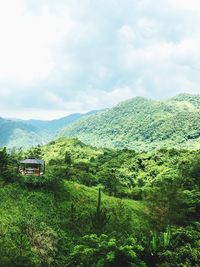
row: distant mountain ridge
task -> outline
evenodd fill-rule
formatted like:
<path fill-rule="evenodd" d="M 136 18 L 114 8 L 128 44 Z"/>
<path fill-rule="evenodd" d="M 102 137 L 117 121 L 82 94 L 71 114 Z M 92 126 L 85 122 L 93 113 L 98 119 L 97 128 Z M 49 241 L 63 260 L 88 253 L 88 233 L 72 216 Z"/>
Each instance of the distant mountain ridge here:
<path fill-rule="evenodd" d="M 141 97 L 136 97 L 120 103 L 112 108 L 100 111 L 94 111 L 84 114 L 77 113 L 55 120 L 48 121 L 34 120 L 11 120 L 0 118 L 0 147 L 4 146 L 11 147 L 28 147 L 46 143 L 60 136 L 75 137 L 87 144 L 98 147 L 102 147 L 124 149 L 124 148 L 133 149 L 137 151 L 144 151 L 156 149 L 163 147 L 170 147 L 193 149 L 200 149 L 200 95 L 181 94 L 167 100 L 154 100 Z"/>
<path fill-rule="evenodd" d="M 10 148 L 15 147 L 17 148 L 22 147 L 28 147 L 35 146 L 39 144 L 44 144 L 48 142 L 53 139 L 57 132 L 65 126 L 82 118 L 96 113 L 98 111 L 91 111 L 87 113 L 80 113 L 72 114 L 62 118 L 54 120 L 49 121 L 35 120 L 30 120 L 8 119 L 0 118 L 0 147 L 6 146 Z"/>
<path fill-rule="evenodd" d="M 9 147 L 20 147 L 22 146 L 27 147 L 41 143 L 43 143 L 44 139 L 43 141 L 44 136 L 39 135 L 36 128 L 31 125 L 26 124 L 22 122 L 16 122 L 11 120 L 0 118 L 0 147 L 8 146 Z"/>
<path fill-rule="evenodd" d="M 122 149 L 127 148 L 142 151 L 160 148 L 164 146 L 171 147 L 195 149 L 200 147 L 200 95 L 182 94 L 168 100 L 154 100 L 138 97 L 120 103 L 115 107 L 79 120 L 64 128 L 59 134 L 59 136 L 77 137 L 79 139 L 84 143 L 99 147 L 118 148 Z"/>
<path fill-rule="evenodd" d="M 36 128 L 41 131 L 44 131 L 49 134 L 52 135 L 56 134 L 56 132 L 67 125 L 72 123 L 82 118 L 83 117 L 94 114 L 98 111 L 94 111 L 96 110 L 85 113 L 74 113 L 64 117 L 58 119 L 50 120 L 23 120 L 24 123 L 27 124 L 34 126 Z"/>

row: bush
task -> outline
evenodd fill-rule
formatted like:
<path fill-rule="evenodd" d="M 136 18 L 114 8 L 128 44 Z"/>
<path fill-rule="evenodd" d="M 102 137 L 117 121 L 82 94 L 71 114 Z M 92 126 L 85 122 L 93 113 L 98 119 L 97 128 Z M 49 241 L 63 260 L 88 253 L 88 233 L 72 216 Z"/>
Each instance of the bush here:
<path fill-rule="evenodd" d="M 30 188 L 44 188 L 54 190 L 61 186 L 62 184 L 62 179 L 59 178 L 51 173 L 49 173 L 39 176 L 30 175 L 24 176 L 21 179 L 21 183 L 26 186 Z"/>
<path fill-rule="evenodd" d="M 121 242 L 104 234 L 98 237 L 97 235 L 93 234 L 87 235 L 82 237 L 79 243 L 73 247 L 69 256 L 68 262 L 67 266 L 71 267 L 78 266 L 93 267 L 97 266 L 102 267 L 119 267 L 123 266 L 130 267 L 136 266 L 145 267 L 146 265 L 140 258 L 140 254 L 143 249 L 141 246 L 136 244 L 136 240 L 133 238 L 129 238 Z"/>
<path fill-rule="evenodd" d="M 175 228 L 173 229 L 172 236 L 172 242 L 171 247 L 165 251 L 161 251 L 158 255 L 159 257 L 159 262 L 157 266 L 161 267 L 171 267 L 182 266 L 195 267 L 200 266 L 200 233 L 199 229 L 195 229 L 194 227 L 187 226 L 189 227 L 182 228 L 184 227 Z"/>

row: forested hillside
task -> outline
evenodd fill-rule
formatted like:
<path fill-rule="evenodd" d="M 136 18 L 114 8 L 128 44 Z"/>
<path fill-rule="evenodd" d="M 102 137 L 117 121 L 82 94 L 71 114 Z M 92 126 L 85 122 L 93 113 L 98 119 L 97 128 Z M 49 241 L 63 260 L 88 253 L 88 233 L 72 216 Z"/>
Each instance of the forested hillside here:
<path fill-rule="evenodd" d="M 70 124 L 78 120 L 91 114 L 94 114 L 98 111 L 92 111 L 90 112 L 81 114 L 81 113 L 72 114 L 68 116 L 59 119 L 46 121 L 44 120 L 21 120 L 13 119 L 11 120 L 0 118 L 0 147 L 6 146 L 10 148 L 25 148 L 35 146 L 39 144 L 41 145 L 47 143 L 51 140 L 55 138 L 56 133 L 65 126 Z"/>
<path fill-rule="evenodd" d="M 57 120 L 47 121 L 34 120 L 22 121 L 15 121 L 0 119 L 0 145 L 10 147 L 30 147 L 39 144 L 43 144 L 59 136 L 76 137 L 85 143 L 98 147 L 116 148 L 121 149 L 126 148 L 138 151 L 148 151 L 166 147 L 170 148 L 174 147 L 178 148 L 195 149 L 200 148 L 200 96 L 196 95 L 181 94 L 169 100 L 157 101 L 139 97 L 134 98 L 119 104 L 113 108 L 98 112 L 94 111 L 84 114 L 73 114 Z"/>
<path fill-rule="evenodd" d="M 45 140 L 48 140 L 45 134 L 40 134 L 36 128 L 30 125 L 28 125 L 22 122 L 16 122 L 9 120 L 7 120 L 0 118 L 0 147 L 5 147 L 3 146 L 12 147 L 30 147 L 36 145 L 41 144 L 45 142 Z"/>
<path fill-rule="evenodd" d="M 180 266 L 197 267 L 200 263 L 200 226 L 199 222 L 200 206 L 200 155 L 199 150 L 193 151 L 170 149 L 162 149 L 145 153 L 136 152 L 132 150 L 98 149 L 87 145 L 76 139 L 60 138 L 44 146 L 32 148 L 26 151 L 18 151 L 14 150 L 9 153 L 4 148 L 0 152 L 0 219 L 0 261 L 3 266 L 85 266 L 119 267 L 146 266 L 170 267 Z M 46 173 L 40 177 L 32 176 L 21 176 L 18 172 L 18 160 L 28 157 L 33 155 L 46 160 Z"/>
<path fill-rule="evenodd" d="M 193 149 L 200 148 L 200 96 L 198 95 L 181 94 L 169 100 L 158 101 L 137 97 L 121 103 L 115 107 L 108 110 L 78 121 L 63 129 L 60 133 L 61 136 L 77 137 L 82 141 L 88 144 L 99 147 L 118 148 L 125 148 L 134 149 L 138 151 L 145 151 L 154 149 L 158 149 L 162 147 L 171 147 Z"/>
<path fill-rule="evenodd" d="M 41 134 L 42 132 L 48 134 L 52 137 L 56 134 L 57 131 L 70 124 L 80 119 L 89 115 L 95 114 L 98 111 L 90 111 L 92 112 L 84 113 L 75 113 L 59 119 L 44 121 L 46 120 L 24 120 L 23 122 L 26 124 L 34 126 Z"/>

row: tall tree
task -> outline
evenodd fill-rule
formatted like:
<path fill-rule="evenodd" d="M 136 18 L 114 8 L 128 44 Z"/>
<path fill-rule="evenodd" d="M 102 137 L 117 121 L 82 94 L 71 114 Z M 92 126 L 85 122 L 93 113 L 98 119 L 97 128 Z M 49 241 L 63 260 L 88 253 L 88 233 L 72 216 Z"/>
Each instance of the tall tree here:
<path fill-rule="evenodd" d="M 106 225 L 108 222 L 110 218 L 110 217 L 107 213 L 107 211 L 103 208 L 101 208 L 101 188 L 99 188 L 98 195 L 98 199 L 96 212 L 95 213 L 92 217 L 92 224 L 97 234 L 102 234 L 104 232 Z"/>

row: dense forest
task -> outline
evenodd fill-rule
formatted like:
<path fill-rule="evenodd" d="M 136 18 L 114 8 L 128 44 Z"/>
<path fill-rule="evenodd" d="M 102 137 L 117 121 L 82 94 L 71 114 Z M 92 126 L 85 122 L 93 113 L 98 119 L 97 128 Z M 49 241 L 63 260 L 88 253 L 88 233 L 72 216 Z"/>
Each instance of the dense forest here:
<path fill-rule="evenodd" d="M 189 151 L 185 149 L 163 148 L 154 151 L 142 152 L 127 149 L 120 149 L 96 148 L 86 145 L 77 139 L 60 138 L 44 146 L 39 146 L 26 150 L 9 150 L 5 148 L 0 150 L 0 202 L 0 266 L 51 266 L 108 267 L 145 266 L 174 267 L 180 266 L 196 267 L 200 265 L 200 224 L 199 220 L 200 208 L 200 150 Z M 19 160 L 33 156 L 44 159 L 46 163 L 46 172 L 41 176 L 23 176 L 19 174 Z"/>
<path fill-rule="evenodd" d="M 169 148 L 175 147 L 178 148 L 195 149 L 200 148 L 200 95 L 181 94 L 169 100 L 153 100 L 140 97 L 136 97 L 121 103 L 113 108 L 107 110 L 77 121 L 60 131 L 59 135 L 61 136 L 76 137 L 85 143 L 95 146 L 121 149 L 126 148 L 138 151 L 156 150 L 165 146 Z"/>

